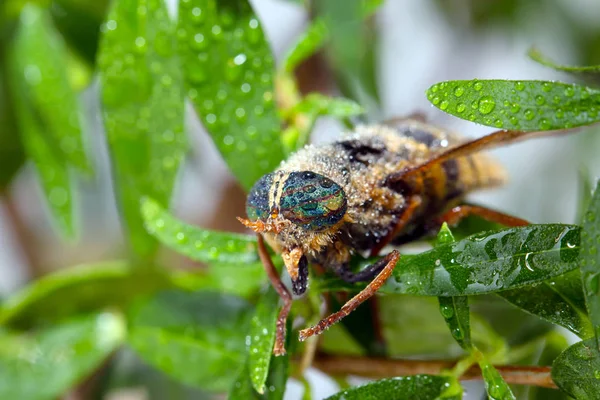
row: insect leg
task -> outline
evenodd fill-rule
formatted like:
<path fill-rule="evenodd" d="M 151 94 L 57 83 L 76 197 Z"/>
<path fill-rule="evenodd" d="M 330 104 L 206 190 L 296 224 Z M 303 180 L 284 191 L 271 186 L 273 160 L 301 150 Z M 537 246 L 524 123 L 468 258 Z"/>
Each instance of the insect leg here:
<path fill-rule="evenodd" d="M 440 224 L 446 222 L 450 225 L 455 225 L 464 218 L 470 215 L 476 215 L 489 221 L 512 227 L 523 226 L 529 225 L 528 221 L 484 207 L 471 205 L 460 205 L 451 209 L 440 217 L 439 220 Z"/>
<path fill-rule="evenodd" d="M 291 308 L 293 298 L 281 280 L 266 249 L 262 235 L 258 234 L 258 253 L 273 287 L 277 292 L 283 301 L 283 306 L 279 314 L 276 324 L 276 337 L 273 352 L 276 356 L 284 355 L 286 353 L 285 348 L 286 324 L 287 318 Z"/>
<path fill-rule="evenodd" d="M 366 288 L 349 300 L 338 312 L 334 313 L 322 320 L 315 326 L 299 331 L 299 340 L 303 341 L 312 336 L 320 334 L 332 325 L 336 323 L 349 314 L 362 303 L 375 294 L 377 290 L 381 287 L 390 276 L 400 257 L 399 251 L 394 250 L 380 261 L 385 264 L 378 275 L 368 284 Z"/>
<path fill-rule="evenodd" d="M 380 241 L 372 250 L 371 248 L 370 256 L 373 257 L 378 255 L 381 250 L 395 238 L 398 234 L 406 225 L 410 220 L 414 212 L 421 204 L 421 198 L 417 196 L 413 196 L 408 199 L 406 207 L 396 222 L 393 228 L 388 233 L 385 238 Z"/>

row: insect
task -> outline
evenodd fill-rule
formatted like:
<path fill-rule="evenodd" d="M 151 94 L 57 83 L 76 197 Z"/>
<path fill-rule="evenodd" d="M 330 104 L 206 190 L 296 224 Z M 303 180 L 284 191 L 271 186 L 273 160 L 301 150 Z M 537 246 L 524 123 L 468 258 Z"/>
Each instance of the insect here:
<path fill-rule="evenodd" d="M 387 280 L 400 257 L 398 251 L 394 250 L 360 272 L 350 271 L 349 264 L 354 253 L 377 256 L 386 245 L 404 243 L 436 231 L 444 221 L 452 225 L 468 215 L 476 215 L 507 226 L 523 226 L 529 222 L 487 208 L 463 204 L 465 195 L 473 190 L 497 186 L 505 182 L 504 168 L 480 151 L 534 136 L 541 136 L 550 132 L 498 131 L 478 139 L 470 140 L 415 118 L 400 119 L 393 125 L 360 126 L 333 143 L 307 146 L 293 154 L 275 171 L 258 180 L 249 193 L 246 204 L 247 219 L 237 218 L 246 226 L 258 233 L 260 256 L 272 284 L 284 302 L 278 318 L 274 355 L 284 354 L 285 325 L 293 297 L 280 279 L 266 250 L 263 239 L 281 256 L 292 281 L 292 292 L 297 296 L 307 291 L 309 264 L 316 264 L 328 269 L 346 282 L 370 282 L 363 290 L 350 300 L 337 312 L 322 320 L 316 325 L 300 331 L 300 340 L 319 334 L 347 315 L 376 292 Z"/>

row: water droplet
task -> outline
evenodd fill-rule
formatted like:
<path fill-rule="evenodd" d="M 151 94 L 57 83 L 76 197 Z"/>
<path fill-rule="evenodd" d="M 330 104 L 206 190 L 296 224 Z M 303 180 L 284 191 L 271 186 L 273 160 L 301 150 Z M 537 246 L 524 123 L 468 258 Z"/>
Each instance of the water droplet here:
<path fill-rule="evenodd" d="M 487 114 L 491 113 L 494 109 L 496 104 L 494 100 L 490 97 L 489 96 L 485 96 L 480 99 L 479 104 L 479 112 L 484 115 Z"/>
<path fill-rule="evenodd" d="M 439 85 L 438 84 L 434 84 L 431 88 L 430 90 L 433 94 L 434 93 L 438 92 L 439 88 Z"/>
<path fill-rule="evenodd" d="M 580 94 L 582 100 L 585 100 L 589 98 L 590 97 L 590 93 L 586 90 L 585 90 L 581 92 L 581 96 Z"/>
<path fill-rule="evenodd" d="M 194 246 L 196 250 L 201 250 L 204 246 L 204 242 L 200 240 L 196 240 L 194 243 Z"/>
<path fill-rule="evenodd" d="M 540 120 L 539 125 L 541 129 L 545 130 L 550 129 L 551 125 L 551 124 L 548 119 L 543 118 L 543 119 Z"/>
<path fill-rule="evenodd" d="M 208 124 L 212 125 L 216 123 L 217 119 L 216 115 L 212 113 L 206 115 L 205 119 Z"/>
<path fill-rule="evenodd" d="M 144 37 L 139 36 L 135 39 L 135 43 L 136 51 L 140 54 L 146 53 L 147 47 L 146 41 Z"/>
<path fill-rule="evenodd" d="M 564 117 L 564 110 L 560 108 L 558 108 L 555 113 L 556 118 L 561 119 Z"/>
<path fill-rule="evenodd" d="M 477 82 L 473 84 L 475 85 L 473 86 L 476 91 L 481 91 L 483 87 L 483 84 L 481 82 Z"/>
<path fill-rule="evenodd" d="M 207 47 L 207 43 L 203 34 L 199 33 L 198 33 L 196 34 L 195 34 L 191 42 L 191 47 L 197 50 L 202 50 L 206 48 Z"/>
<path fill-rule="evenodd" d="M 573 87 L 567 87 L 564 91 L 564 95 L 568 97 L 570 97 L 574 96 L 574 91 Z"/>
<path fill-rule="evenodd" d="M 521 107 L 520 106 L 518 103 L 513 103 L 511 106 L 510 111 L 515 114 L 519 112 Z"/>
<path fill-rule="evenodd" d="M 509 118 L 511 124 L 516 126 L 517 124 L 518 126 L 519 121 L 517 117 L 513 116 L 511 118 L 510 116 L 510 120 Z"/>
<path fill-rule="evenodd" d="M 233 62 L 236 65 L 241 65 L 245 63 L 247 58 L 245 54 L 244 53 L 240 53 L 234 57 Z"/>
<path fill-rule="evenodd" d="M 234 142 L 234 137 L 230 135 L 225 135 L 223 139 L 223 143 L 227 146 L 229 146 L 233 144 Z"/>
<path fill-rule="evenodd" d="M 117 29 L 117 21 L 114 20 L 110 20 L 106 22 L 106 29 L 110 31 L 113 31 Z"/>
<path fill-rule="evenodd" d="M 449 102 L 447 100 L 443 100 L 440 104 L 439 108 L 442 110 L 446 110 L 448 108 Z"/>
<path fill-rule="evenodd" d="M 463 338 L 463 333 L 461 329 L 460 328 L 456 328 L 451 331 L 452 335 L 455 339 L 460 340 Z"/>
<path fill-rule="evenodd" d="M 535 101 L 537 105 L 544 105 L 546 101 L 544 97 L 540 95 L 538 95 L 535 97 Z"/>
<path fill-rule="evenodd" d="M 249 93 L 251 90 L 251 85 L 248 83 L 243 83 L 240 88 L 243 93 Z"/>
<path fill-rule="evenodd" d="M 181 244 L 185 243 L 187 240 L 187 239 L 186 235 L 182 232 L 178 232 L 176 235 L 176 241 Z"/>
<path fill-rule="evenodd" d="M 436 96 L 431 100 L 432 104 L 437 105 L 440 103 L 441 99 L 439 96 Z"/>
<path fill-rule="evenodd" d="M 535 116 L 535 112 L 532 110 L 531 109 L 527 109 L 524 114 L 526 119 L 529 120 L 533 120 Z"/>
<path fill-rule="evenodd" d="M 464 88 L 461 86 L 457 86 L 454 91 L 454 95 L 457 97 L 461 97 L 464 93 Z"/>
<path fill-rule="evenodd" d="M 244 108 L 243 108 L 240 107 L 235 110 L 235 114 L 238 120 L 242 121 L 245 120 L 246 116 L 246 112 Z"/>
<path fill-rule="evenodd" d="M 461 113 L 465 111 L 466 107 L 467 106 L 463 103 L 459 103 L 456 108 L 456 112 Z"/>
<path fill-rule="evenodd" d="M 600 370 L 595 370 L 594 372 L 594 376 L 596 379 L 600 379 Z"/>
<path fill-rule="evenodd" d="M 211 32 L 214 38 L 217 39 L 221 38 L 222 33 L 222 29 L 221 26 L 217 25 L 215 25 L 211 28 Z"/>
<path fill-rule="evenodd" d="M 442 315 L 445 319 L 449 319 L 453 317 L 454 315 L 454 310 L 452 307 L 448 306 L 442 306 L 440 310 Z"/>
<path fill-rule="evenodd" d="M 494 122 L 494 126 L 495 126 L 499 128 L 501 128 L 503 126 L 503 122 L 499 119 L 496 119 Z"/>
<path fill-rule="evenodd" d="M 194 7 L 191 12 L 192 16 L 191 18 L 194 23 L 200 23 L 203 21 L 202 10 L 198 7 Z"/>
<path fill-rule="evenodd" d="M 542 86 L 542 90 L 545 92 L 550 92 L 552 89 L 552 84 L 548 82 L 544 82 Z"/>
<path fill-rule="evenodd" d="M 518 82 L 515 83 L 515 89 L 518 91 L 523 91 L 525 88 L 525 86 L 523 82 L 518 81 Z"/>

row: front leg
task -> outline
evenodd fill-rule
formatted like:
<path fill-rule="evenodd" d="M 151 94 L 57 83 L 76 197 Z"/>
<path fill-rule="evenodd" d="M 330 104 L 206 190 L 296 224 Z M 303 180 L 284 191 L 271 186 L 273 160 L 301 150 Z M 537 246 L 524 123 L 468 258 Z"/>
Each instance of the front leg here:
<path fill-rule="evenodd" d="M 342 319 L 349 314 L 365 301 L 375 294 L 390 276 L 400 257 L 399 252 L 395 250 L 371 266 L 367 267 L 364 271 L 369 271 L 364 274 L 359 273 L 350 278 L 350 275 L 346 275 L 346 278 L 357 279 L 353 277 L 359 277 L 360 279 L 354 282 L 367 279 L 368 275 L 376 275 L 374 279 L 360 292 L 346 303 L 338 312 L 334 313 L 322 320 L 315 326 L 299 331 L 299 340 L 303 341 L 312 336 L 320 334 L 325 330 Z"/>

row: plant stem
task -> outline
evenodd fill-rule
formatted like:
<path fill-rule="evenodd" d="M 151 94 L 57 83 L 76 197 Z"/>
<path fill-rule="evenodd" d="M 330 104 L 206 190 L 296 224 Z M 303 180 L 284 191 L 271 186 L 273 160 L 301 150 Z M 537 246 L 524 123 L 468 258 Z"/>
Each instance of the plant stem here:
<path fill-rule="evenodd" d="M 370 378 L 387 378 L 401 376 L 421 374 L 431 374 L 435 375 L 452 369 L 456 365 L 456 361 L 424 360 L 414 360 L 388 359 L 367 357 L 318 355 L 314 361 L 313 366 L 328 374 L 335 376 L 355 375 Z M 507 383 L 552 388 L 557 388 L 551 378 L 551 367 L 541 366 L 495 366 Z M 474 365 L 466 370 L 458 379 L 465 380 L 482 379 L 480 367 Z"/>

